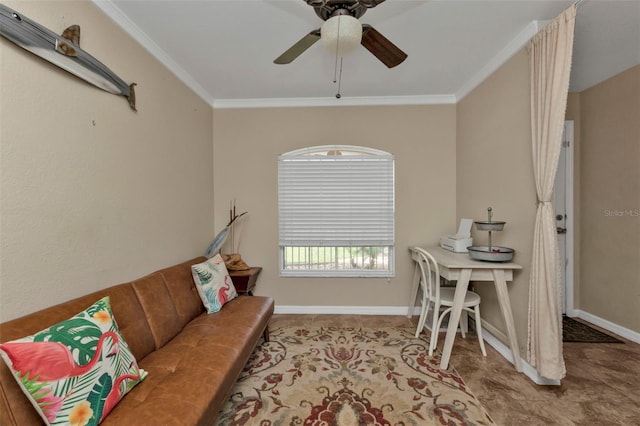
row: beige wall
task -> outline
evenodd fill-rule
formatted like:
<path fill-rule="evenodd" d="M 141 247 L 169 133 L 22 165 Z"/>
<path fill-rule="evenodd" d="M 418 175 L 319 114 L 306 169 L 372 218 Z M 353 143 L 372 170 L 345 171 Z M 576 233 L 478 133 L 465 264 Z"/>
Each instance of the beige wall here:
<path fill-rule="evenodd" d="M 581 221 L 580 210 L 580 202 L 581 198 L 580 194 L 581 188 L 580 178 L 581 170 L 581 130 L 580 107 L 580 94 L 574 92 L 568 94 L 567 107 L 565 118 L 574 122 L 573 137 L 573 219 L 574 227 L 573 236 L 573 309 L 580 309 L 580 282 L 581 284 L 580 270 L 581 258 L 580 260 L 581 244 L 580 221 Z"/>
<path fill-rule="evenodd" d="M 1 38 L 0 93 L 0 322 L 95 290 L 144 275 L 158 268 L 202 254 L 213 235 L 212 109 L 122 31 L 90 2 L 22 2 L 11 1 L 5 4 L 58 33 L 73 23 L 82 26 L 82 47 L 108 66 L 127 82 L 137 81 L 138 113 L 131 111 L 125 99 L 97 89 Z"/>
<path fill-rule="evenodd" d="M 640 333 L 640 64 L 591 88 L 580 93 L 581 143 L 581 266 L 580 309 L 621 326 Z"/>
<path fill-rule="evenodd" d="M 457 104 L 457 190 L 457 218 L 472 218 L 476 220 L 486 220 L 488 206 L 493 208 L 493 219 L 507 222 L 503 231 L 493 233 L 493 244 L 515 249 L 514 262 L 523 266 L 523 270 L 516 273 L 513 281 L 508 286 L 519 344 L 522 353 L 526 355 L 528 296 L 532 241 L 536 207 L 535 185 L 533 180 L 530 124 L 528 54 L 523 49 L 473 91 Z M 475 288 L 482 296 L 481 314 L 484 320 L 502 332 L 506 330 L 497 301 L 495 290 L 492 283 L 476 283 Z M 475 245 L 487 245 L 488 233 L 476 231 L 474 226 L 472 233 Z"/>
<path fill-rule="evenodd" d="M 435 244 L 440 235 L 455 231 L 459 218 L 484 219 L 488 205 L 494 208 L 495 219 L 507 221 L 505 231 L 494 234 L 495 243 L 517 249 L 515 261 L 525 266 L 509 286 L 521 350 L 526 342 L 529 268 L 535 201 L 531 164 L 527 54 L 522 51 L 456 105 L 372 107 L 232 109 L 214 111 L 87 1 L 73 2 L 9 2 L 5 3 L 57 32 L 74 23 L 82 25 L 82 46 L 127 81 L 137 81 L 138 113 L 131 112 L 124 99 L 99 90 L 0 38 L 0 322 L 91 291 L 141 276 L 157 268 L 201 254 L 211 239 L 227 222 L 229 201 L 235 198 L 239 212 L 249 210 L 236 234 L 244 260 L 264 267 L 256 294 L 270 294 L 280 306 L 320 306 L 405 307 L 413 268 L 406 248 L 415 244 Z M 355 144 L 384 150 L 396 154 L 396 277 L 392 279 L 287 279 L 278 277 L 277 222 L 277 155 L 297 148 L 328 144 Z M 638 217 L 633 214 L 614 217 L 611 212 L 639 209 L 639 70 L 638 66 L 583 93 L 570 95 L 567 117 L 576 120 L 575 171 L 579 187 L 576 191 L 576 236 L 575 307 L 639 332 L 640 271 Z M 492 287 L 486 284 L 475 284 L 483 297 L 483 316 L 498 329 L 505 330 Z M 486 244 L 486 234 L 474 231 L 475 244 Z"/>
<path fill-rule="evenodd" d="M 249 215 L 241 221 L 237 234 L 242 233 L 239 251 L 248 264 L 264 268 L 258 280 L 257 294 L 272 295 L 279 306 L 340 306 L 407 307 L 413 269 L 408 250 L 409 245 L 436 243 L 440 235 L 456 231 L 455 105 L 431 106 L 281 108 L 216 110 L 214 118 L 214 182 L 216 230 L 224 227 L 227 221 L 230 200 L 236 199 L 238 213 L 247 210 Z M 279 278 L 278 262 L 277 155 L 303 147 L 328 144 L 345 144 L 366 146 L 390 152 L 396 156 L 396 276 L 389 282 L 385 279 L 363 279 Z"/>

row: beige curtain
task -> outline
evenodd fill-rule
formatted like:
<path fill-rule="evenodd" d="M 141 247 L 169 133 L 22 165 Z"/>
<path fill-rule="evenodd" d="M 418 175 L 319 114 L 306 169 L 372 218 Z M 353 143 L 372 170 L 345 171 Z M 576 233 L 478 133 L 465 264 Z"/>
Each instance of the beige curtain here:
<path fill-rule="evenodd" d="M 528 346 L 529 363 L 536 368 L 543 377 L 558 380 L 565 376 L 565 368 L 562 351 L 560 264 L 552 199 L 555 176 L 560 152 L 569 82 L 573 44 L 576 9 L 575 3 L 541 30 L 529 43 L 531 90 L 531 109 L 533 164 L 538 203 L 535 223 L 529 293 Z"/>

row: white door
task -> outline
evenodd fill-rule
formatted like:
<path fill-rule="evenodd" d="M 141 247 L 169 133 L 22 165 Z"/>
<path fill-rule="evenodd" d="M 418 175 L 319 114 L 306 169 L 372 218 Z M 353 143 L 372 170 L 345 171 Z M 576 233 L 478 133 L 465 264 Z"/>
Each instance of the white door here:
<path fill-rule="evenodd" d="M 573 291 L 572 266 L 573 211 L 573 121 L 565 121 L 562 148 L 559 159 L 554 188 L 554 200 L 558 243 L 560 254 L 562 301 L 562 313 L 565 314 L 573 310 Z"/>

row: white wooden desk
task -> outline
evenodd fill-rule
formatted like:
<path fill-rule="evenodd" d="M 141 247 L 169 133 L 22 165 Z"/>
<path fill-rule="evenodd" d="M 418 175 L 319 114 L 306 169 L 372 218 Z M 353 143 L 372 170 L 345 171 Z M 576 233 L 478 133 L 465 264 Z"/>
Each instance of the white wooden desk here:
<path fill-rule="evenodd" d="M 519 350 L 506 282 L 513 280 L 513 270 L 523 269 L 520 265 L 510 262 L 484 262 L 471 259 L 467 253 L 454 253 L 437 246 L 422 248 L 432 255 L 438 264 L 440 275 L 448 280 L 457 280 L 452 310 L 449 319 L 440 367 L 442 369 L 447 369 L 461 314 L 463 304 L 469 281 L 494 281 L 499 303 L 506 326 L 509 343 L 512 353 L 516 370 L 520 372 L 522 369 Z M 412 316 L 419 285 L 420 274 L 418 265 L 416 264 L 410 298 L 408 317 Z M 417 261 L 417 253 L 410 247 L 413 261 Z M 481 325 L 476 319 L 476 327 Z"/>

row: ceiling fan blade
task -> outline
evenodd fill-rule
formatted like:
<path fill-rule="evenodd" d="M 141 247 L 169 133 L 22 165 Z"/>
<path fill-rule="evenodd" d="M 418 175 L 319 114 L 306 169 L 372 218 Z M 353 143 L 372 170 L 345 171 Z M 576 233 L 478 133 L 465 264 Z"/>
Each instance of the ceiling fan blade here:
<path fill-rule="evenodd" d="M 320 39 L 320 29 L 316 29 L 307 34 L 281 55 L 273 61 L 276 64 L 289 64 L 310 47 Z"/>
<path fill-rule="evenodd" d="M 405 53 L 380 33 L 368 24 L 363 24 L 363 31 L 361 44 L 389 68 L 393 68 L 403 62 L 407 58 L 407 54 Z"/>

